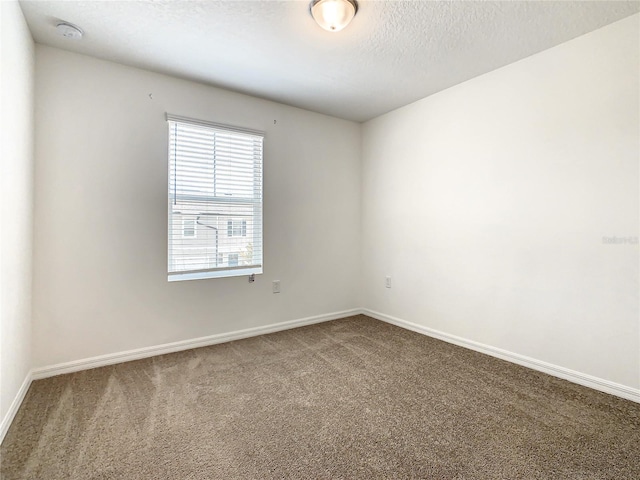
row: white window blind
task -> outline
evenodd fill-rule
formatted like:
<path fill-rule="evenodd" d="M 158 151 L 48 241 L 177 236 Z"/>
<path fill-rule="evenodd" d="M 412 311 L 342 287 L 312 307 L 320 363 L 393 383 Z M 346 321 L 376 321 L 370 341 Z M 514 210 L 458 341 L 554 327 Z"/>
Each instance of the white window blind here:
<path fill-rule="evenodd" d="M 168 191 L 169 207 L 168 230 L 168 277 L 170 281 L 242 275 L 262 273 L 262 191 L 263 133 L 246 130 L 168 115 L 169 135 L 169 180 Z"/>

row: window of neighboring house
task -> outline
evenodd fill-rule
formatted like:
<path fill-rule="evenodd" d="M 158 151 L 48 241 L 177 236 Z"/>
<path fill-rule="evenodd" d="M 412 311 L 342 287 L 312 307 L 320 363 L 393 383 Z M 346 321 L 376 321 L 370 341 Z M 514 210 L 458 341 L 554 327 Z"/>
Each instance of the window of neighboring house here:
<path fill-rule="evenodd" d="M 247 220 L 227 220 L 227 237 L 234 237 L 241 236 L 246 237 L 247 233 Z"/>
<path fill-rule="evenodd" d="M 169 173 L 168 196 L 169 203 L 168 256 L 168 277 L 169 281 L 244 275 L 262 272 L 262 175 L 264 134 L 258 132 L 245 130 L 167 115 L 169 127 Z M 224 255 L 231 247 L 236 253 Z"/>
<path fill-rule="evenodd" d="M 196 223 L 195 219 L 190 219 L 186 218 L 184 219 L 183 220 L 183 227 L 182 236 L 185 238 L 192 237 L 192 238 L 196 237 Z"/>

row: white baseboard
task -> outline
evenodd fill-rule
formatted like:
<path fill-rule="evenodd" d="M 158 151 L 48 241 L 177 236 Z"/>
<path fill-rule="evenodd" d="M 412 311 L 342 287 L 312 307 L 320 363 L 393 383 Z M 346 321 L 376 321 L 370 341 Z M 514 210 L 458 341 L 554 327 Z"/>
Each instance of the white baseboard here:
<path fill-rule="evenodd" d="M 23 401 L 28 391 L 32 381 L 32 372 L 30 371 L 27 375 L 18 391 L 5 416 L 1 421 L 0 426 L 0 444 L 1 444 Z"/>
<path fill-rule="evenodd" d="M 636 389 L 620 384 L 569 369 L 505 350 L 446 333 L 371 310 L 362 309 L 361 313 L 376 319 L 422 334 L 495 357 L 517 364 L 597 390 L 639 403 L 640 403 L 640 389 Z"/>
<path fill-rule="evenodd" d="M 413 331 L 514 363 L 597 390 L 640 403 L 640 390 L 511 352 L 449 334 L 364 308 L 358 308 L 294 320 L 258 327 L 132 350 L 88 358 L 35 369 L 29 372 L 0 425 L 0 444 L 4 438 L 33 380 L 155 356 L 242 339 L 361 314 Z"/>
<path fill-rule="evenodd" d="M 280 331 L 342 318 L 362 313 L 362 309 L 352 309 L 343 311 L 309 317 L 268 325 L 181 341 L 93 357 L 34 369 L 32 375 L 34 380 L 95 368 L 120 363 L 201 347 L 213 345 Z"/>

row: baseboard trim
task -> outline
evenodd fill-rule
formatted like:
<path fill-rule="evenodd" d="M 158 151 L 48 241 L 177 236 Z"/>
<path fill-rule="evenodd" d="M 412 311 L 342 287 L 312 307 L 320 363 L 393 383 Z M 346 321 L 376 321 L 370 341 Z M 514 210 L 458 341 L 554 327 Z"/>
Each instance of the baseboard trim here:
<path fill-rule="evenodd" d="M 32 381 L 32 372 L 30 371 L 26 376 L 13 401 L 10 406 L 10 407 L 0 424 L 0 444 L 2 443 L 28 391 Z"/>
<path fill-rule="evenodd" d="M 529 357 L 484 344 L 453 335 L 378 312 L 367 309 L 362 309 L 361 313 L 376 319 L 419 333 L 463 347 L 517 364 L 597 390 L 629 400 L 640 403 L 640 389 L 636 389 L 600 378 L 552 364 Z"/>
<path fill-rule="evenodd" d="M 69 373 L 141 359 L 195 348 L 208 346 L 261 335 L 324 322 L 362 313 L 360 308 L 314 316 L 257 327 L 170 343 L 98 356 L 34 369 L 31 377 L 36 380 Z"/>
<path fill-rule="evenodd" d="M 365 308 L 357 308 L 282 322 L 274 324 L 148 347 L 98 356 L 34 369 L 28 374 L 4 418 L 0 424 L 0 444 L 4 438 L 33 380 L 41 379 L 74 372 L 116 364 L 185 350 L 228 342 L 343 318 L 354 315 L 363 314 L 384 322 L 517 364 L 597 390 L 640 403 L 640 390 L 515 353 L 446 333 Z"/>

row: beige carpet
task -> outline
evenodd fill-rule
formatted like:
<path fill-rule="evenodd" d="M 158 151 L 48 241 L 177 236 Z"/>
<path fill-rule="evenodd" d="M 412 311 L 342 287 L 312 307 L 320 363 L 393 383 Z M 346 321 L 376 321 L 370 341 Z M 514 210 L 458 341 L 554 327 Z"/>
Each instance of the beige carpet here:
<path fill-rule="evenodd" d="M 364 317 L 358 316 L 323 324 L 34 382 L 1 448 L 1 479 L 256 479 L 271 478 L 330 479 L 383 478 L 482 479 L 640 479 L 640 405 L 620 399 Z"/>

